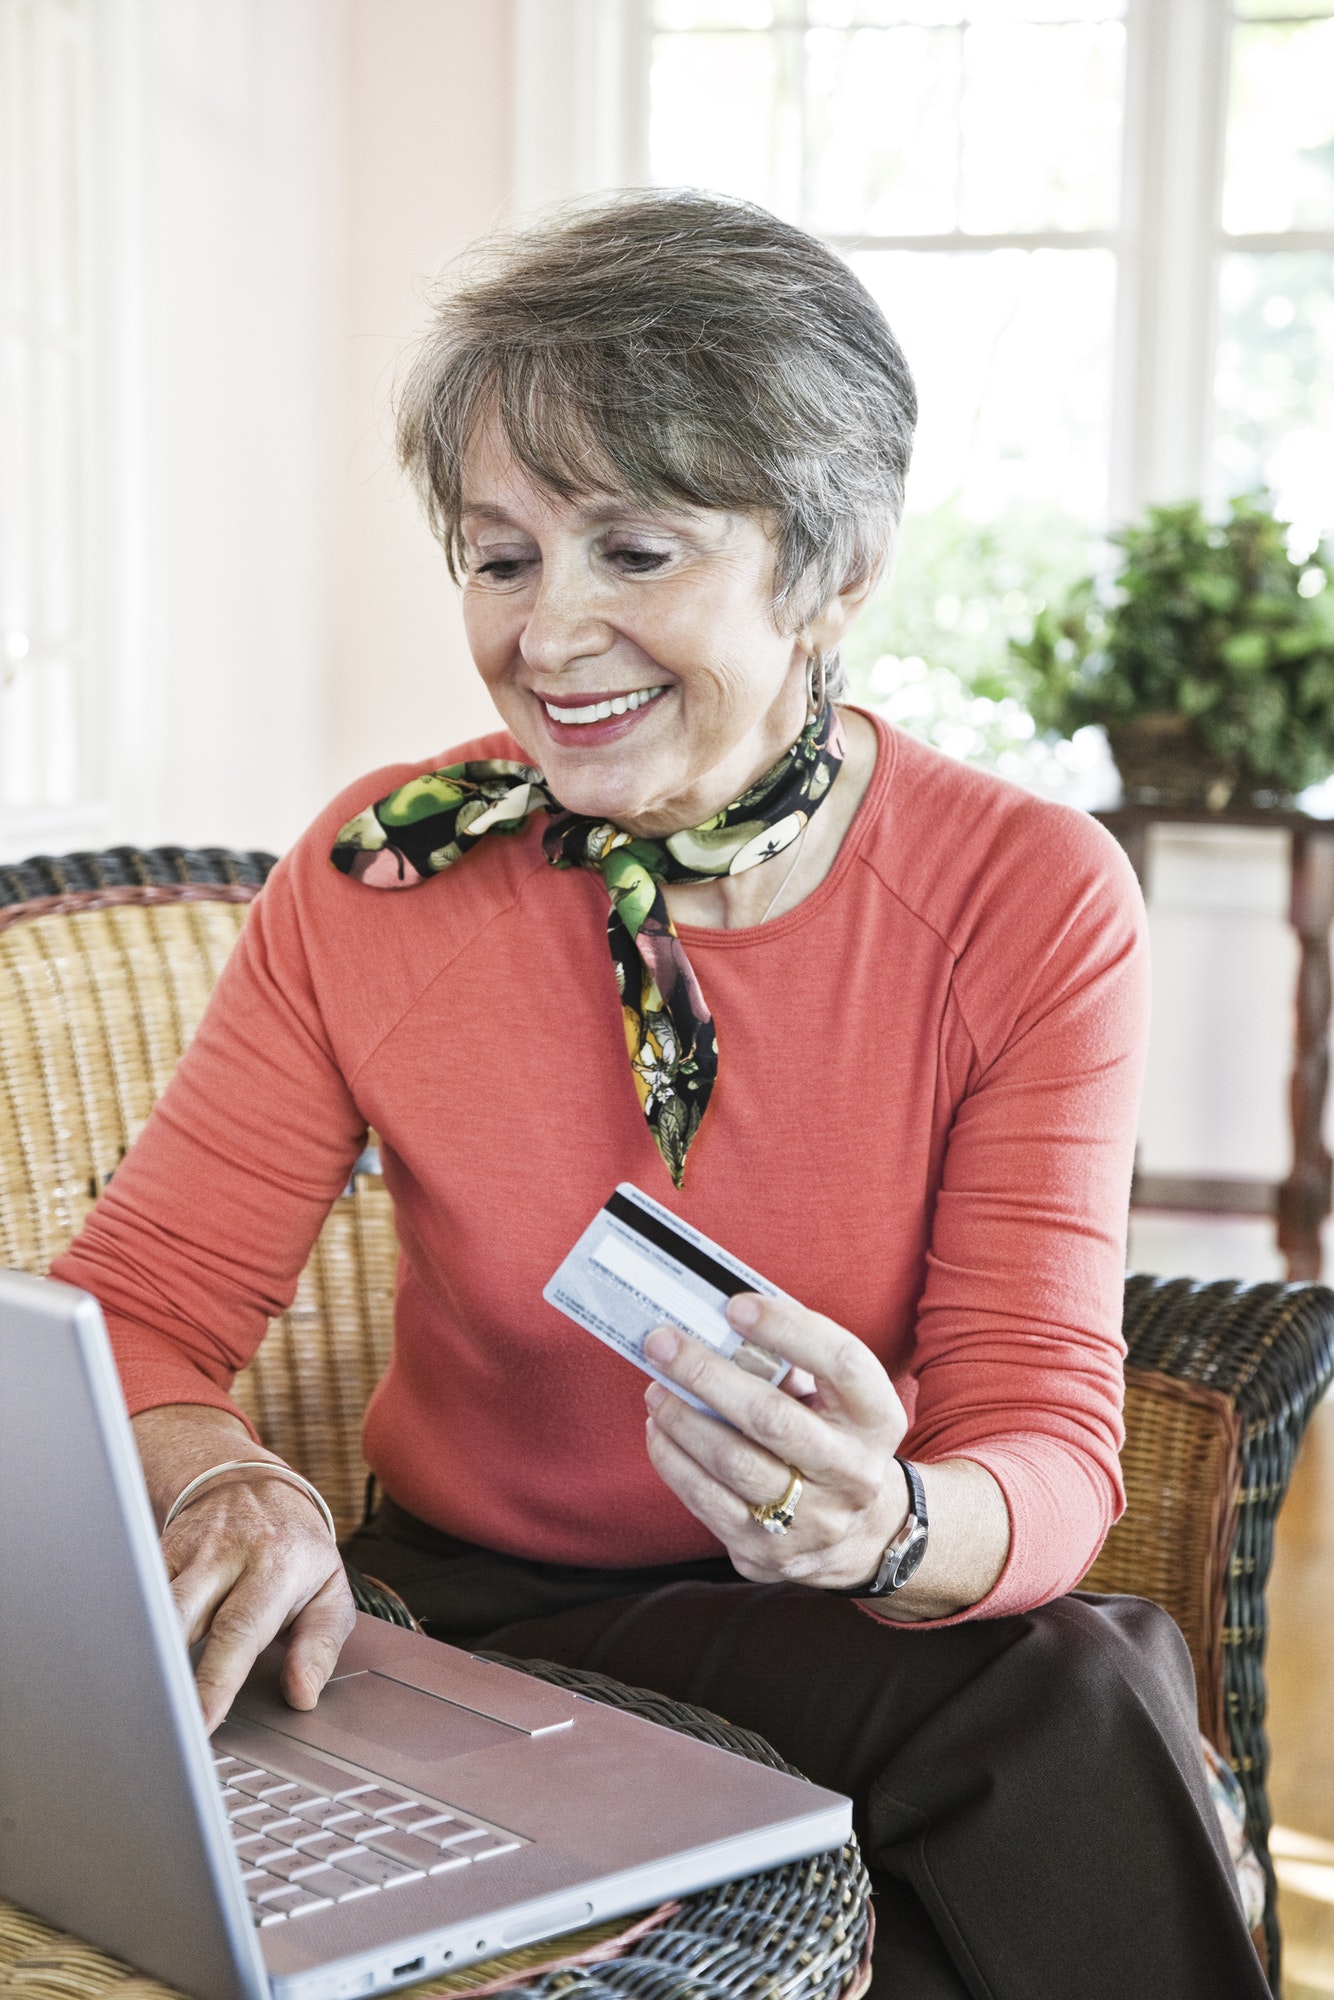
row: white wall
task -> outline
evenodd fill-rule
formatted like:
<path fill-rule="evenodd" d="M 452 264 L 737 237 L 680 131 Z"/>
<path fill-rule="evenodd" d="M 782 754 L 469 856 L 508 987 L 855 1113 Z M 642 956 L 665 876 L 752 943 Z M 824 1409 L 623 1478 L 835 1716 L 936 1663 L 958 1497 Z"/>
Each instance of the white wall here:
<path fill-rule="evenodd" d="M 339 0 L 155 0 L 133 12 L 142 133 L 134 167 L 143 204 L 134 321 L 139 352 L 123 356 L 122 388 L 137 373 L 137 435 L 122 431 L 108 477 L 119 645 L 119 752 L 112 773 L 112 838 L 281 845 L 327 781 L 331 588 L 344 422 L 338 338 L 343 307 L 342 5 Z M 128 550 L 117 538 L 116 506 L 142 509 L 142 532 Z"/>
<path fill-rule="evenodd" d="M 1141 1121 L 1140 1166 L 1150 1173 L 1278 1181 L 1289 1171 L 1291 1149 L 1287 1102 L 1297 956 L 1297 941 L 1287 922 L 1289 842 L 1283 831 L 1181 827 L 1155 830 L 1150 842 L 1149 895 L 1154 994 L 1152 1031 Z"/>
<path fill-rule="evenodd" d="M 499 218 L 509 195 L 511 147 L 510 8 L 501 0 L 108 0 L 120 130 L 106 136 L 120 185 L 108 227 L 106 289 L 112 317 L 112 445 L 106 470 L 107 648 L 113 668 L 108 839 L 285 847 L 336 787 L 383 760 L 429 755 L 496 720 L 467 659 L 452 584 L 392 459 L 389 391 L 395 359 L 421 317 L 420 280 Z"/>
<path fill-rule="evenodd" d="M 330 699 L 330 775 L 339 784 L 384 761 L 428 756 L 498 722 L 467 655 L 454 586 L 393 459 L 390 394 L 396 363 L 423 316 L 421 280 L 503 218 L 511 187 L 512 111 L 510 7 L 490 0 L 349 0 L 347 54 L 347 301 L 345 347 L 347 439 L 342 471 L 343 507 Z"/>

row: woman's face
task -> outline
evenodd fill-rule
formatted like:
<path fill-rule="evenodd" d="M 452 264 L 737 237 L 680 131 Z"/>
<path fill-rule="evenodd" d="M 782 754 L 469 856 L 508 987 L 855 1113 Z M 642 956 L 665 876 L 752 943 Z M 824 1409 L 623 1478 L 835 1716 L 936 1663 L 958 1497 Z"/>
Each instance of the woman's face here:
<path fill-rule="evenodd" d="M 734 799 L 793 742 L 804 724 L 807 649 L 774 622 L 775 546 L 754 516 L 710 510 L 665 513 L 611 493 L 564 500 L 533 484 L 492 426 L 481 436 L 466 465 L 462 522 L 466 549 L 464 619 L 473 657 L 503 720 L 564 806 L 578 813 L 606 817 L 634 832 L 656 835 L 698 823 Z"/>

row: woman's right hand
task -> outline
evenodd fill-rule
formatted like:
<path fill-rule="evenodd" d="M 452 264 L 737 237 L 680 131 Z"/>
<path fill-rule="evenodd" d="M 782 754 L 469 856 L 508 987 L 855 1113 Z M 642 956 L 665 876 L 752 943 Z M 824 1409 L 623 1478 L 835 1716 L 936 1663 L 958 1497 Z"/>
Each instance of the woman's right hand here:
<path fill-rule="evenodd" d="M 355 1612 L 341 1557 L 313 1503 L 297 1489 L 269 1475 L 236 1472 L 204 1488 L 173 1522 L 162 1543 L 173 1595 L 187 1646 L 208 1637 L 195 1674 L 206 1729 L 211 1733 L 224 1718 L 258 1654 L 282 1631 L 289 1641 L 281 1676 L 282 1693 L 295 1709 L 313 1708 L 354 1625 Z M 238 1459 L 277 1464 L 283 1462 L 255 1442 L 237 1418 L 210 1406 L 174 1405 L 144 1411 L 132 1421 L 150 1495 L 159 1525 L 188 1481 L 214 1465 Z"/>

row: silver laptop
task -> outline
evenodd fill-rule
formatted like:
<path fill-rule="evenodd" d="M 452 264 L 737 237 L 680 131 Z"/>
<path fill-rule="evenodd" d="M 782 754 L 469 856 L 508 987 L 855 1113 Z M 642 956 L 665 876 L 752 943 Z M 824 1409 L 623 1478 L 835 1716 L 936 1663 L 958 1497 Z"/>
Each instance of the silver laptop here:
<path fill-rule="evenodd" d="M 412 1983 L 518 1946 L 844 1843 L 852 1825 L 848 1799 L 405 1630 L 362 1616 L 315 1711 L 292 1711 L 277 1691 L 278 1647 L 265 1653 L 212 1742 L 205 1734 L 117 1376 L 96 1301 L 65 1286 L 0 1272 L 0 1894 L 202 2000 L 343 2000 Z"/>

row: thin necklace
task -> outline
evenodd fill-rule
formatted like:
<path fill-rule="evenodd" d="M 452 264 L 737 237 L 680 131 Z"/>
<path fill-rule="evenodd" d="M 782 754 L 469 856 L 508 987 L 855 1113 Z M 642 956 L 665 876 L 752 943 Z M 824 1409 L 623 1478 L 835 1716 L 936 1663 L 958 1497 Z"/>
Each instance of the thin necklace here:
<path fill-rule="evenodd" d="M 793 881 L 804 852 L 804 843 L 810 822 L 809 818 L 797 839 L 793 861 L 774 895 L 770 900 L 758 921 L 758 927 L 764 925 L 769 919 L 778 902 Z"/>

